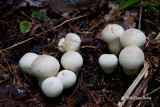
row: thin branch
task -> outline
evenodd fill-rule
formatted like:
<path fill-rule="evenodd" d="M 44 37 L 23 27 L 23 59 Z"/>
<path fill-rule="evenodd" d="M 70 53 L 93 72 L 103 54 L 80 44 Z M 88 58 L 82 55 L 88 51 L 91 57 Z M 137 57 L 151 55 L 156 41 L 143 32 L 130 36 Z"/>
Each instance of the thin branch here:
<path fill-rule="evenodd" d="M 69 19 L 54 27 L 49 30 L 46 31 L 38 34 L 37 35 L 36 37 L 40 36 L 41 34 L 46 33 L 49 31 L 51 31 L 63 25 L 68 22 L 82 18 L 88 16 L 88 14 L 84 14 L 86 15 L 79 16 L 71 19 Z M 13 48 L 24 43 L 29 41 L 35 38 L 33 37 L 31 37 L 23 41 L 13 45 L 5 49 L 0 50 L 2 51 L 5 51 Z M 93 12 L 94 12 L 94 11 L 93 10 Z M 31 34 L 32 36 L 32 33 Z"/>
<path fill-rule="evenodd" d="M 118 106 L 121 107 L 123 106 L 127 99 L 128 97 L 129 99 L 129 97 L 135 88 L 142 78 L 146 73 L 148 71 L 149 65 L 146 60 L 144 63 L 144 67 L 140 73 L 131 85 L 127 90 L 123 96 L 121 97 L 121 101 L 118 102 Z"/>

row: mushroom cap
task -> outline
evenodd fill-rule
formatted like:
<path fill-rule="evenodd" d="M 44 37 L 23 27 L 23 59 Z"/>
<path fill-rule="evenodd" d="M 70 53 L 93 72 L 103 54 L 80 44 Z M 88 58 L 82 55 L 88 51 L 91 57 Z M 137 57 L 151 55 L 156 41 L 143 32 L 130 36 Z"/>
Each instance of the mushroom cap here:
<path fill-rule="evenodd" d="M 100 66 L 101 66 L 101 67 L 105 72 L 105 73 L 109 74 L 113 72 L 115 69 L 117 65 L 118 61 L 117 56 L 116 56 L 113 54 L 102 54 L 99 59 L 98 61 Z"/>
<path fill-rule="evenodd" d="M 83 63 L 83 59 L 81 55 L 77 52 L 71 51 L 69 51 L 65 53 L 61 58 L 61 63 L 64 68 L 64 69 L 73 71 L 73 73 L 74 71 L 76 75 L 77 75 Z"/>
<path fill-rule="evenodd" d="M 62 93 L 63 89 L 63 84 L 61 80 L 59 78 L 55 77 L 48 77 L 50 78 L 46 78 L 42 83 L 42 90 L 45 95 L 50 98 L 54 98 L 57 97 Z"/>
<path fill-rule="evenodd" d="M 108 25 L 103 29 L 101 34 L 102 38 L 102 40 L 108 43 L 112 42 L 116 41 L 114 40 L 118 38 L 123 34 L 124 30 L 120 25 L 116 24 L 110 24 Z"/>
<path fill-rule="evenodd" d="M 81 43 L 81 39 L 80 38 L 77 34 L 73 33 L 68 33 L 65 38 L 65 41 L 74 41 L 80 43 Z"/>
<path fill-rule="evenodd" d="M 63 48 L 63 43 L 65 39 L 63 38 L 62 37 L 58 43 L 58 50 L 64 53 L 65 51 Z"/>
<path fill-rule="evenodd" d="M 119 62 L 121 66 L 122 66 L 125 71 L 127 70 L 134 71 L 132 70 L 137 70 L 142 64 L 144 61 L 144 55 L 143 51 L 139 48 L 135 46 L 129 46 L 125 48 L 120 52 L 119 57 Z"/>
<path fill-rule="evenodd" d="M 81 43 L 74 41 L 69 41 L 65 40 L 67 41 L 63 42 L 63 48 L 65 52 L 71 51 L 75 51 L 79 52 L 79 50 Z"/>
<path fill-rule="evenodd" d="M 125 30 L 123 34 L 120 38 L 120 42 L 121 44 L 124 48 L 128 46 L 134 46 L 141 47 L 145 44 L 146 40 L 146 38 L 145 34 L 141 31 L 137 29 L 133 28 L 131 28 L 126 30 Z"/>
<path fill-rule="evenodd" d="M 66 89 L 67 89 L 73 86 L 76 82 L 77 78 L 74 72 L 73 72 L 69 70 L 64 70 L 60 71 L 57 75 L 57 79 L 58 77 L 61 81 L 62 79 L 63 84 L 63 88 Z"/>
<path fill-rule="evenodd" d="M 81 44 L 81 40 L 79 36 L 77 34 L 73 33 L 68 33 L 65 38 L 60 39 L 59 43 L 58 44 L 58 48 L 61 52 L 65 53 L 63 52 L 72 51 L 77 51 L 78 53 Z"/>
<path fill-rule="evenodd" d="M 19 65 L 23 72 L 31 74 L 31 66 L 32 62 L 39 56 L 37 54 L 29 52 L 30 53 L 26 53 L 21 59 L 20 58 Z"/>
<path fill-rule="evenodd" d="M 57 59 L 49 55 L 41 55 L 37 57 L 33 62 L 31 66 L 32 73 L 35 77 L 43 79 L 48 78 L 46 77 L 56 76 L 57 72 L 58 73 L 60 66 L 60 65 Z"/>

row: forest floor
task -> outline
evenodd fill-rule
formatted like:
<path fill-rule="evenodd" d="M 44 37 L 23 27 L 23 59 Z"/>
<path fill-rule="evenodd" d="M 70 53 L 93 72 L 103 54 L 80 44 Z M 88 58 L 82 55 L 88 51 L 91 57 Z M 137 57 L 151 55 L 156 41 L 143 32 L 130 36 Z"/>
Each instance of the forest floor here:
<path fill-rule="evenodd" d="M 0 3 L 0 107 L 4 106 L 9 107 L 14 106 L 18 107 L 25 106 L 41 106 L 68 107 L 66 106 L 75 107 L 80 106 L 84 107 L 93 106 L 101 107 L 116 106 L 132 83 L 137 78 L 138 74 L 134 76 L 129 76 L 125 75 L 122 68 L 119 63 L 113 74 L 105 74 L 98 63 L 98 58 L 105 53 L 110 53 L 107 44 L 103 41 L 102 41 L 100 36 L 103 29 L 107 24 L 120 24 L 125 30 L 129 28 L 136 28 L 140 27 L 145 34 L 147 38 L 146 44 L 142 48 L 145 55 L 145 60 L 150 69 L 145 69 L 145 65 L 141 67 L 139 72 L 143 71 L 142 68 L 146 71 L 145 75 L 132 92 L 138 98 L 142 97 L 142 99 L 130 102 L 134 106 L 138 106 L 160 107 L 160 72 L 159 68 L 160 46 L 160 15 L 152 10 L 145 8 L 140 9 L 139 7 L 118 11 L 119 4 L 115 1 L 109 2 L 106 0 L 89 0 L 91 1 L 83 0 L 38 0 L 37 1 L 31 0 L 19 0 L 17 3 L 16 0 L 2 0 Z M 58 50 L 57 45 L 60 39 L 70 32 L 78 34 L 82 40 L 82 43 L 80 49 L 80 54 L 82 55 L 84 62 L 79 74 L 76 84 L 72 88 L 63 91 L 59 97 L 53 99 L 45 97 L 38 84 L 36 78 L 28 74 L 23 73 L 19 66 L 19 60 L 26 52 L 33 52 L 39 54 L 47 54 L 55 57 L 60 61 L 61 57 L 63 54 Z M 31 26 L 29 31 L 25 33 L 21 33 L 21 22 L 26 21 L 30 22 Z M 35 18 L 31 15 L 36 12 L 44 14 L 47 18 L 39 19 Z M 59 70 L 63 70 L 62 66 Z M 127 98 L 126 105 L 129 100 Z M 156 0 L 152 1 L 156 3 Z"/>

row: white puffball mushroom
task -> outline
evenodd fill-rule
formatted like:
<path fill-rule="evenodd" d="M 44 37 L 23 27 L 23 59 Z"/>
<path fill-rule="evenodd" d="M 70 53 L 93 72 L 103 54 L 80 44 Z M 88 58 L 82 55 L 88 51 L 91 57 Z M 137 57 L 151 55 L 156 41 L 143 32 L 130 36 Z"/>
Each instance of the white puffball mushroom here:
<path fill-rule="evenodd" d="M 120 38 L 120 42 L 121 44 L 124 48 L 128 46 L 134 46 L 141 47 L 145 44 L 146 40 L 146 38 L 145 34 L 141 31 L 137 29 L 133 28 L 131 28 L 126 30 L 125 30 L 123 34 Z"/>
<path fill-rule="evenodd" d="M 119 57 L 119 62 L 121 66 L 122 66 L 124 71 L 127 75 L 132 76 L 136 74 L 139 70 L 139 68 L 142 64 L 144 61 L 144 55 L 143 51 L 139 48 L 135 46 L 129 46 L 125 48 L 120 52 Z"/>
<path fill-rule="evenodd" d="M 57 75 L 57 79 L 58 77 L 61 81 L 62 79 L 63 84 L 63 88 L 66 89 L 67 89 L 73 86 L 76 82 L 77 78 L 74 72 L 73 72 L 69 70 L 64 70 L 60 71 Z"/>
<path fill-rule="evenodd" d="M 63 39 L 62 37 L 58 43 L 58 50 L 64 53 L 65 51 L 63 48 L 64 37 Z"/>
<path fill-rule="evenodd" d="M 32 74 L 31 71 L 31 66 L 32 62 L 39 56 L 37 54 L 33 53 L 29 52 L 31 53 L 27 53 L 20 59 L 19 64 L 19 65 L 23 72 L 27 73 Z"/>
<path fill-rule="evenodd" d="M 102 54 L 99 59 L 98 61 L 100 66 L 101 66 L 101 67 L 105 72 L 105 73 L 109 74 L 113 73 L 116 68 L 118 61 L 117 56 L 116 56 L 113 54 Z"/>
<path fill-rule="evenodd" d="M 108 45 L 108 47 L 111 53 L 116 54 L 117 54 L 121 51 L 122 47 L 120 43 L 120 38 L 124 32 L 124 30 L 120 25 L 116 24 L 110 24 L 108 25 L 103 29 L 101 34 L 103 42 L 104 40 Z"/>
<path fill-rule="evenodd" d="M 71 51 L 69 51 L 65 53 L 61 58 L 61 63 L 64 69 L 73 71 L 77 76 L 80 69 L 83 64 L 83 59 L 81 55 L 77 52 Z"/>
<path fill-rule="evenodd" d="M 61 80 L 59 78 L 55 77 L 48 77 L 50 78 L 46 78 L 42 83 L 42 90 L 45 95 L 50 98 L 54 98 L 57 97 L 62 93 L 63 89 L 63 84 Z"/>
<path fill-rule="evenodd" d="M 58 44 L 58 48 L 61 52 L 65 53 L 63 52 L 74 51 L 80 52 L 79 51 L 79 49 L 81 44 L 81 40 L 79 36 L 77 34 L 73 33 L 68 33 L 65 38 L 60 39 L 59 43 Z"/>
<path fill-rule="evenodd" d="M 33 62 L 31 66 L 32 74 L 39 79 L 44 79 L 48 77 L 55 76 L 56 76 L 59 70 L 60 66 L 60 65 L 57 59 L 49 55 L 41 55 L 37 57 Z"/>

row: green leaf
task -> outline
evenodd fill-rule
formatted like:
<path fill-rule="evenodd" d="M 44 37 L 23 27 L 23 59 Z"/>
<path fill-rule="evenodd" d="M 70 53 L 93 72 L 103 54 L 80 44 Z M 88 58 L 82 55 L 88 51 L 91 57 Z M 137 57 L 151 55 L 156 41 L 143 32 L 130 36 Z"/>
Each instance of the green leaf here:
<path fill-rule="evenodd" d="M 122 5 L 123 4 L 126 2 L 123 0 L 117 0 L 115 1 Z"/>
<path fill-rule="evenodd" d="M 146 20 L 147 19 L 143 19 L 144 23 L 146 24 L 148 29 L 149 29 L 150 35 L 150 39 L 153 40 L 153 36 L 152 32 L 151 27 L 149 24 Z"/>
<path fill-rule="evenodd" d="M 46 15 L 45 15 L 41 13 L 32 13 L 32 17 L 34 18 L 41 19 L 46 18 Z"/>
<path fill-rule="evenodd" d="M 143 6 L 147 6 L 158 5 L 156 6 L 160 5 L 160 3 L 158 2 L 151 2 L 149 3 L 144 3 L 135 5 L 132 7 L 138 7 L 142 5 Z"/>
<path fill-rule="evenodd" d="M 122 10 L 123 10 L 132 6 L 140 2 L 142 0 L 129 0 L 123 4 L 117 9 Z"/>
<path fill-rule="evenodd" d="M 21 30 L 22 33 L 26 33 L 29 32 L 31 27 L 31 23 L 26 21 L 23 21 L 20 26 Z"/>
<path fill-rule="evenodd" d="M 160 89 L 160 87 L 157 88 L 150 92 L 145 95 L 146 96 L 148 96 L 157 91 Z"/>

